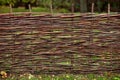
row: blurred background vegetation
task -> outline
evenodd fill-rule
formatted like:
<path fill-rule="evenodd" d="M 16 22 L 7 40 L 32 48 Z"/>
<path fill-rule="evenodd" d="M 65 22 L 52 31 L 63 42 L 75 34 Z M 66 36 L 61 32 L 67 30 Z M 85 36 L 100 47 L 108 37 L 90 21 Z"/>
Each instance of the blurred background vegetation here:
<path fill-rule="evenodd" d="M 120 12 L 120 0 L 0 0 L 0 13 L 18 12 L 28 12 L 28 11 L 32 12 L 30 11 L 35 12 L 57 12 L 62 13 L 77 12 L 82 12 L 82 13 L 86 12 L 90 12 L 91 10 L 91 4 L 94 3 L 95 3 L 94 6 L 94 11 L 97 12 L 107 12 L 107 4 L 110 3 L 112 13 L 113 12 Z"/>

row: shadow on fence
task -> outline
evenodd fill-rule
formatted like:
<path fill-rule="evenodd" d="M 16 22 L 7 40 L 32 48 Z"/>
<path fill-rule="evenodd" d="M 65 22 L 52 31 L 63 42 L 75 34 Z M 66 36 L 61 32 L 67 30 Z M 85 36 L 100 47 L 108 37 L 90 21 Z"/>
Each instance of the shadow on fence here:
<path fill-rule="evenodd" d="M 84 73 L 95 73 L 112 72 L 119 73 L 120 71 L 120 15 L 91 15 L 85 14 L 87 15 L 64 15 L 52 16 L 48 15 L 32 16 L 27 16 L 29 15 L 24 16 L 2 15 L 0 17 L 0 70 L 3 70 L 15 73 L 22 73 L 26 72 L 35 73 L 58 74 L 65 73 L 71 73 L 75 74 Z"/>

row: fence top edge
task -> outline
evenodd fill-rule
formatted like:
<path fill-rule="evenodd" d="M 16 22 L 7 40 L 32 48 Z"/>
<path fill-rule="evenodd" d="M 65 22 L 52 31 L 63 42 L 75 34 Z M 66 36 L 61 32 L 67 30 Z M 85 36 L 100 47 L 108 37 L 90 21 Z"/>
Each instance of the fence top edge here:
<path fill-rule="evenodd" d="M 60 13 L 52 15 L 49 13 L 44 13 L 30 12 L 18 12 L 16 13 L 8 13 L 0 14 L 0 18 L 2 15 L 2 17 L 6 16 L 10 17 L 8 16 L 13 17 L 21 17 L 19 16 L 24 17 L 24 16 L 33 17 L 47 17 L 45 16 L 54 17 L 67 18 L 81 17 L 109 17 L 107 16 L 111 17 L 115 17 L 120 16 L 120 14 L 114 13 L 116 14 L 112 14 L 102 13 L 98 14 L 86 13 L 74 14 L 76 13 Z"/>

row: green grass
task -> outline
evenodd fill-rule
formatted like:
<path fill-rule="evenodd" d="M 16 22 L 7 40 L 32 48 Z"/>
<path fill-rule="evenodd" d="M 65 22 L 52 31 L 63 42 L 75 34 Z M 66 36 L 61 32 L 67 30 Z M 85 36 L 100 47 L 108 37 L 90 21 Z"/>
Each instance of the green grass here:
<path fill-rule="evenodd" d="M 13 76 L 13 75 L 3 80 L 120 80 L 120 74 L 114 74 L 106 73 L 103 75 L 104 74 L 99 75 L 95 74 L 79 75 L 66 74 L 56 75 L 34 75 L 36 76 L 29 74 L 25 74 L 18 76 Z"/>
<path fill-rule="evenodd" d="M 39 7 L 32 7 L 32 12 L 50 12 L 49 8 Z M 13 12 L 29 12 L 29 10 L 24 8 L 25 7 L 19 7 L 17 8 L 13 8 Z M 0 13 L 9 13 L 10 11 L 9 7 L 7 6 L 0 6 Z M 68 13 L 69 11 L 68 10 L 63 8 L 63 9 L 54 10 L 55 13 Z"/>
<path fill-rule="evenodd" d="M 32 12 L 49 12 L 49 9 L 40 7 L 32 7 Z M 29 10 L 24 8 L 25 7 L 20 7 L 18 8 L 13 8 L 13 12 L 29 12 Z M 9 7 L 4 6 L 0 6 L 0 13 L 9 13 L 10 12 Z"/>
<path fill-rule="evenodd" d="M 0 7 L 0 13 L 8 13 L 9 11 L 9 7 L 1 6 Z"/>
<path fill-rule="evenodd" d="M 29 10 L 22 7 L 18 7 L 20 8 L 13 8 L 13 12 L 28 12 Z M 9 10 L 8 9 L 8 11 L 9 11 Z"/>
<path fill-rule="evenodd" d="M 32 10 L 32 12 L 49 12 L 49 9 L 47 8 L 37 7 L 33 7 Z"/>

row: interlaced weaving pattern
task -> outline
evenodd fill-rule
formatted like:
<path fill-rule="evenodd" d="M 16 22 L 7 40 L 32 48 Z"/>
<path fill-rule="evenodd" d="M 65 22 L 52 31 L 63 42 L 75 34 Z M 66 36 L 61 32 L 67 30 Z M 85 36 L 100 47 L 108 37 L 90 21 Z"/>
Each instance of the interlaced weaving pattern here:
<path fill-rule="evenodd" d="M 86 14 L 84 15 L 55 15 L 57 16 L 45 15 L 34 16 L 26 15 L 19 16 L 9 15 L 0 15 L 0 70 L 11 71 L 9 72 L 18 73 L 22 73 L 26 72 L 35 73 L 58 74 L 65 73 L 71 73 L 75 74 L 82 73 L 95 73 L 112 72 L 119 73 L 120 71 L 120 16 L 119 14 L 115 15 L 96 15 Z"/>

